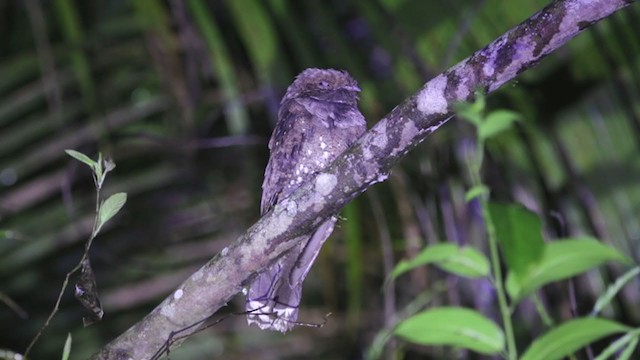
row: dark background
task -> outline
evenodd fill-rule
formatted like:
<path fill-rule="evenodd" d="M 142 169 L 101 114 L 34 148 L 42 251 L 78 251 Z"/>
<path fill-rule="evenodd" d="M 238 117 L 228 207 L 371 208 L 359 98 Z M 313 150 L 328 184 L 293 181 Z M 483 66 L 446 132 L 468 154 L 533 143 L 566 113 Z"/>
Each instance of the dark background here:
<path fill-rule="evenodd" d="M 346 69 L 361 83 L 361 109 L 371 126 L 428 79 L 465 58 L 546 5 L 544 0 L 483 1 L 339 0 L 325 1 L 244 0 L 224 1 L 156 1 L 0 0 L 0 349 L 22 352 L 52 309 L 65 274 L 77 263 L 92 226 L 95 192 L 88 168 L 65 155 L 63 149 L 75 149 L 96 158 L 99 151 L 112 157 L 118 167 L 108 176 L 104 194 L 126 191 L 130 200 L 94 242 L 91 257 L 106 315 L 101 323 L 82 328 L 83 310 L 68 289 L 59 312 L 33 353 L 33 358 L 59 358 L 67 332 L 73 334 L 72 358 L 84 358 L 142 318 L 184 279 L 258 219 L 262 176 L 268 155 L 267 142 L 274 125 L 280 98 L 297 73 L 310 66 Z M 635 4 L 596 25 L 489 98 L 489 108 L 508 108 L 521 113 L 525 121 L 487 145 L 485 177 L 495 199 L 521 203 L 542 216 L 548 240 L 588 233 L 638 261 L 640 257 L 640 142 L 640 8 Z M 299 327 L 285 336 L 248 327 L 243 316 L 232 316 L 192 338 L 170 356 L 174 359 L 355 359 L 362 358 L 384 324 L 383 298 L 393 296 L 397 313 L 418 296 L 432 295 L 427 307 L 447 304 L 473 307 L 496 319 L 496 299 L 485 282 L 459 279 L 432 268 L 422 268 L 400 279 L 389 293 L 380 291 L 386 273 L 381 246 L 391 246 L 394 263 L 419 251 L 423 245 L 447 241 L 487 248 L 477 208 L 463 201 L 469 184 L 466 159 L 474 148 L 473 128 L 456 118 L 438 130 L 396 167 L 388 181 L 378 185 L 349 205 L 306 282 L 300 320 L 319 323 L 328 311 L 333 314 L 321 329 Z M 578 316 L 587 314 L 596 298 L 624 269 L 608 266 L 570 281 L 576 292 Z M 640 283 L 630 283 L 604 314 L 634 327 L 640 323 Z M 540 295 L 556 322 L 572 318 L 568 282 L 547 286 Z M 523 302 L 514 316 L 520 349 L 545 330 L 531 303 Z M 454 350 L 419 347 L 396 341 L 396 354 L 405 358 L 455 358 L 476 356 Z M 239 296 L 222 314 L 242 310 L 243 299 Z"/>

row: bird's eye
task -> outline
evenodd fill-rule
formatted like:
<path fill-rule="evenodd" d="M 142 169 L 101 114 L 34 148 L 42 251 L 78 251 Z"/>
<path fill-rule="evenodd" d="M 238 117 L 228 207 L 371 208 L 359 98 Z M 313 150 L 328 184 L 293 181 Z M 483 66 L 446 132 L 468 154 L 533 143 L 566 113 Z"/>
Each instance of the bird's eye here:
<path fill-rule="evenodd" d="M 329 89 L 329 83 L 326 81 L 320 81 L 318 84 L 321 89 Z"/>

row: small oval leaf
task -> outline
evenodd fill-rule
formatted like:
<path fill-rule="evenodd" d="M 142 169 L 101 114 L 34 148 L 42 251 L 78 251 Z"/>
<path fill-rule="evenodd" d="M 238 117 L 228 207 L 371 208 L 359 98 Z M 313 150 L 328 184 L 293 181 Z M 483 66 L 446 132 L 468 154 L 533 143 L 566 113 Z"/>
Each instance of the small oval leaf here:
<path fill-rule="evenodd" d="M 94 161 L 84 154 L 74 150 L 68 149 L 66 149 L 65 152 L 66 153 L 70 156 L 79 161 L 87 165 L 93 170 L 96 168 L 96 162 Z"/>
<path fill-rule="evenodd" d="M 601 265 L 608 261 L 616 261 L 627 263 L 628 259 L 616 250 L 592 238 L 580 238 L 556 241 L 545 245 L 544 252 L 541 260 L 533 266 L 522 276 L 516 277 L 510 274 L 507 283 L 507 290 L 510 296 L 516 301 L 546 284 L 574 276 Z"/>
<path fill-rule="evenodd" d="M 497 110 L 488 114 L 485 120 L 478 129 L 478 135 L 480 139 L 487 139 L 493 137 L 502 132 L 509 129 L 511 127 L 512 123 L 520 119 L 521 115 L 515 112 L 507 110 Z"/>
<path fill-rule="evenodd" d="M 119 212 L 126 202 L 127 198 L 127 193 L 116 193 L 111 196 L 106 200 L 102 204 L 99 211 L 99 220 L 98 224 L 97 229 L 99 229 L 108 221 Z"/>
<path fill-rule="evenodd" d="M 407 341 L 423 345 L 446 345 L 465 348 L 484 354 L 496 354 L 502 351 L 504 347 L 504 334 L 496 324 L 478 312 L 466 308 L 446 307 L 441 307 L 419 313 L 401 322 L 394 331 L 395 335 Z"/>
<path fill-rule="evenodd" d="M 521 360 L 550 360 L 561 359 L 571 354 L 592 342 L 609 335 L 630 330 L 630 328 L 626 326 L 613 321 L 599 318 L 581 318 L 572 320 L 557 327 L 544 334 L 532 343 L 522 356 Z"/>

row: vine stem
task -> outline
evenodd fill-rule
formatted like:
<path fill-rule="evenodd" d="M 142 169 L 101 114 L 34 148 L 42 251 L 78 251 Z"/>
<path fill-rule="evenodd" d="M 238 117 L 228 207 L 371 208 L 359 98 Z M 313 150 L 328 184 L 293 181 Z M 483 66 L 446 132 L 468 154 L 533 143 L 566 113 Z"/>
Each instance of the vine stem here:
<path fill-rule="evenodd" d="M 488 207 L 488 203 L 487 198 L 483 196 L 481 200 L 482 211 L 486 226 L 489 246 L 490 250 L 490 259 L 492 267 L 492 272 L 495 279 L 495 287 L 497 295 L 507 343 L 508 360 L 515 360 L 517 357 L 517 352 L 511 316 L 504 287 L 504 281 L 501 267 L 497 240 L 495 234 L 495 230 Z"/>
<path fill-rule="evenodd" d="M 63 282 L 56 301 L 54 307 L 41 328 L 31 341 L 23 354 L 23 358 L 26 358 L 52 320 L 59 310 L 62 298 L 69 283 L 70 277 L 75 273 L 81 269 L 83 263 L 86 259 L 91 245 L 97 234 L 97 228 L 99 219 L 100 201 L 100 187 L 96 186 L 96 215 L 92 229 L 91 235 L 85 244 L 85 248 L 81 258 L 74 268 L 67 273 Z"/>
<path fill-rule="evenodd" d="M 494 284 L 496 291 L 506 339 L 507 351 L 507 356 L 509 360 L 517 360 L 517 350 L 511 317 L 511 313 L 504 287 L 504 278 L 502 272 L 499 254 L 498 243 L 496 235 L 495 228 L 489 209 L 489 194 L 482 194 L 479 198 L 482 214 L 485 224 L 490 253 L 490 259 L 494 280 Z M 471 166 L 471 178 L 473 186 L 478 186 L 483 185 L 480 175 L 480 171 L 482 167 L 484 151 L 484 142 L 478 139 L 474 162 Z"/>

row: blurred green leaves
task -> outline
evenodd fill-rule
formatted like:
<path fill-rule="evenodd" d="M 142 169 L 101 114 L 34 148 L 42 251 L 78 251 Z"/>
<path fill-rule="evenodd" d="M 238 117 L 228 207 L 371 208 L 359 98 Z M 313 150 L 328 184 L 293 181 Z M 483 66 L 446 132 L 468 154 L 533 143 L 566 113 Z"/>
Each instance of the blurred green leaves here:
<path fill-rule="evenodd" d="M 480 180 L 486 141 L 509 129 L 520 118 L 519 114 L 506 110 L 485 111 L 486 101 L 482 92 L 477 92 L 474 102 L 455 105 L 459 115 L 474 126 L 476 131 L 475 153 L 469 157 L 471 187 L 465 194 L 465 202 L 477 201 L 481 208 L 489 246 L 490 260 L 473 248 L 447 244 L 427 246 L 413 259 L 400 261 L 389 276 L 387 283 L 406 272 L 426 264 L 434 264 L 451 273 L 472 278 L 486 277 L 493 281 L 503 322 L 503 330 L 479 313 L 461 308 L 437 307 L 412 316 L 400 323 L 395 330 L 395 335 L 409 342 L 425 345 L 444 345 L 463 348 L 486 354 L 502 353 L 502 357 L 514 360 L 518 359 L 514 330 L 511 317 L 513 308 L 524 298 L 547 284 L 576 276 L 611 261 L 629 264 L 630 260 L 613 248 L 589 237 L 562 239 L 549 243 L 544 243 L 542 222 L 538 215 L 517 204 L 505 204 L 489 202 L 490 188 Z M 606 348 L 597 360 L 602 360 L 625 347 L 622 358 L 630 357 L 638 341 L 638 331 L 611 320 L 592 317 L 574 319 L 552 328 L 533 342 L 519 359 L 526 360 L 554 360 L 563 358 L 594 341 L 616 333 L 627 332 L 626 335 Z M 592 313 L 597 314 L 629 281 L 640 273 L 640 268 L 635 267 L 619 278 L 598 300 Z M 546 323 L 553 326 L 545 308 L 536 297 L 536 307 Z M 502 262 L 506 263 L 507 277 L 504 281 Z"/>
<path fill-rule="evenodd" d="M 543 255 L 541 259 L 520 276 L 510 274 L 507 280 L 507 291 L 514 301 L 518 301 L 533 291 L 549 283 L 575 276 L 610 261 L 615 261 L 628 264 L 628 259 L 616 250 L 603 244 L 594 238 L 579 238 L 554 241 L 545 245 Z"/>
<path fill-rule="evenodd" d="M 489 273 L 489 263 L 486 257 L 482 253 L 471 247 L 462 247 L 449 243 L 443 243 L 426 247 L 416 256 L 409 260 L 401 260 L 395 267 L 391 275 L 389 280 L 394 279 L 403 274 L 417 267 L 429 264 L 433 264 L 450 273 L 465 277 L 472 278 L 486 277 Z"/>
<path fill-rule="evenodd" d="M 64 348 L 63 346 L 62 360 L 68 360 L 70 355 L 72 342 L 72 338 L 71 333 L 69 333 L 65 341 Z"/>
<path fill-rule="evenodd" d="M 496 232 L 497 239 L 502 247 L 504 258 L 509 269 L 514 275 L 519 277 L 524 275 L 528 268 L 540 260 L 544 250 L 544 242 L 542 236 L 542 225 L 538 216 L 522 206 L 515 204 L 509 204 L 489 203 L 489 210 Z"/>
<path fill-rule="evenodd" d="M 246 134 L 249 124 L 248 116 L 245 108 L 241 101 L 239 88 L 231 56 L 224 41 L 217 24 L 205 4 L 202 0 L 188 0 L 188 4 L 191 10 L 191 13 L 208 47 L 211 67 L 214 71 L 224 96 L 225 109 L 229 131 L 233 135 Z"/>
<path fill-rule="evenodd" d="M 56 0 L 54 3 L 59 22 L 61 26 L 69 48 L 68 54 L 71 60 L 74 73 L 80 85 L 83 97 L 83 102 L 88 112 L 94 112 L 96 103 L 96 94 L 94 81 L 92 76 L 90 63 L 84 50 L 84 32 L 76 8 L 71 0 Z"/>
<path fill-rule="evenodd" d="M 569 321 L 551 330 L 534 341 L 531 345 L 523 354 L 520 360 L 554 360 L 561 359 L 572 354 L 579 349 L 594 341 L 613 334 L 627 331 L 631 328 L 610 320 L 595 318 L 582 318 Z"/>
<path fill-rule="evenodd" d="M 421 312 L 401 322 L 394 331 L 395 335 L 405 340 L 422 345 L 446 345 L 464 348 L 487 355 L 500 353 L 504 349 L 505 341 L 503 332 L 495 323 L 476 311 L 464 308 L 448 307 L 440 307 Z"/>

